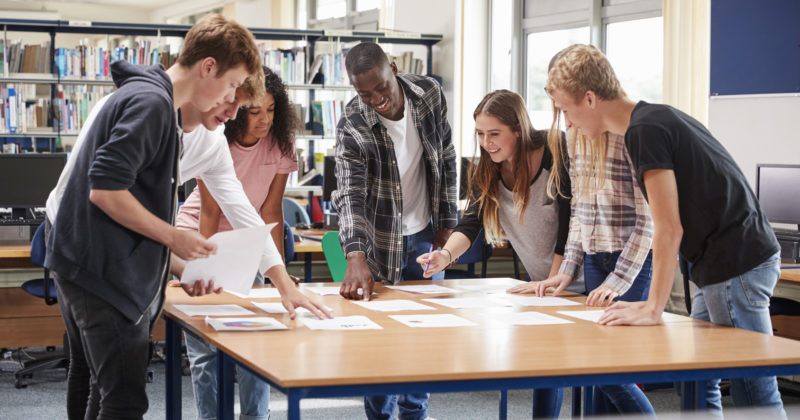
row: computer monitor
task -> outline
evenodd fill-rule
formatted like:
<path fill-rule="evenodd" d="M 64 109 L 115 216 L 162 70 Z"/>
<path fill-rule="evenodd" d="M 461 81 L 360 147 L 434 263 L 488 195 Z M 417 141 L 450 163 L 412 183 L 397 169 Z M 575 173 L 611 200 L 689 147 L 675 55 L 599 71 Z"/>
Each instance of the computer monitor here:
<path fill-rule="evenodd" d="M 335 156 L 325 156 L 324 159 L 323 186 L 323 201 L 331 201 L 331 193 L 337 189 L 337 183 L 335 175 Z"/>
<path fill-rule="evenodd" d="M 760 204 L 770 222 L 800 225 L 800 165 L 770 164 L 757 164 L 756 177 L 756 193 Z"/>
<path fill-rule="evenodd" d="M 25 217 L 26 209 L 45 206 L 49 193 L 55 186 L 67 160 L 67 155 L 63 153 L 48 154 L 44 153 L 33 153 L 29 154 L 0 154 L 0 207 L 5 208 L 11 207 L 13 218 Z"/>

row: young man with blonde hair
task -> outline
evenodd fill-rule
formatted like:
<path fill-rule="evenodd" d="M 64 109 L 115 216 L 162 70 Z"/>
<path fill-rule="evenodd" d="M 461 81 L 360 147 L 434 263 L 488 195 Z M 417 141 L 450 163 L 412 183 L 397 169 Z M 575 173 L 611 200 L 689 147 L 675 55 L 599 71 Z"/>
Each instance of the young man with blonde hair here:
<path fill-rule="evenodd" d="M 679 253 L 692 264 L 691 277 L 698 287 L 694 296 L 691 317 L 772 335 L 768 306 L 772 291 L 779 277 L 779 246 L 770 225 L 744 175 L 732 157 L 704 126 L 692 117 L 668 105 L 634 102 L 625 95 L 607 58 L 592 45 L 574 45 L 558 53 L 551 63 L 546 87 L 556 109 L 561 111 L 568 128 L 578 129 L 592 140 L 606 132 L 623 136 L 640 186 L 649 203 L 654 224 L 653 247 L 653 273 L 648 300 L 639 302 L 617 302 L 608 308 L 599 322 L 606 325 L 652 325 L 658 323 L 669 296 Z M 736 406 L 759 406 L 779 417 L 785 417 L 776 379 L 772 377 L 732 379 L 731 393 Z M 718 380 L 709 384 L 706 401 L 710 410 L 721 411 Z"/>
<path fill-rule="evenodd" d="M 122 418 L 141 419 L 148 407 L 145 380 L 150 331 L 162 306 L 170 259 L 170 250 L 183 259 L 195 259 L 215 252 L 216 247 L 196 232 L 179 231 L 173 227 L 178 181 L 178 161 L 182 150 L 179 108 L 190 103 L 203 112 L 234 99 L 235 90 L 247 77 L 260 71 L 260 56 L 253 37 L 246 28 L 219 15 L 207 15 L 188 32 L 178 63 L 166 70 L 159 66 L 136 66 L 120 60 L 111 65 L 113 79 L 118 89 L 94 108 L 79 136 L 82 146 L 75 151 L 48 202 L 47 215 L 52 226 L 48 233 L 46 266 L 55 272 L 61 312 L 66 325 L 71 363 L 68 384 L 68 418 Z M 214 289 L 209 283 L 191 293 L 201 294 Z M 85 390 L 87 370 L 90 376 L 91 390 Z"/>

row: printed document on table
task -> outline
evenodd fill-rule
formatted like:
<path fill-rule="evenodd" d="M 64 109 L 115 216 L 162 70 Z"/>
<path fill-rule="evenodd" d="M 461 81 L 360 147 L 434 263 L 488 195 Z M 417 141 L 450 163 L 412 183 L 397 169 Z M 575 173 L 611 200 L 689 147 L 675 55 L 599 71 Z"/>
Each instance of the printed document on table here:
<path fill-rule="evenodd" d="M 243 294 L 247 294 L 251 288 L 271 229 L 277 224 L 275 222 L 265 226 L 259 226 L 216 233 L 207 240 L 218 245 L 217 253 L 206 258 L 187 261 L 180 283 L 190 284 L 197 280 L 214 280 L 215 287 L 223 287 L 223 289 Z"/>
<path fill-rule="evenodd" d="M 529 312 L 518 312 L 502 314 L 495 314 L 491 316 L 491 318 L 504 324 L 515 325 L 546 325 L 567 324 L 574 323 L 574 321 L 567 320 L 547 314 L 531 311 Z"/>
<path fill-rule="evenodd" d="M 374 311 L 389 312 L 393 312 L 415 310 L 435 310 L 435 308 L 414 301 L 401 299 L 396 299 L 392 300 L 382 300 L 364 302 L 366 301 L 353 301 L 352 303 Z"/>
<path fill-rule="evenodd" d="M 273 318 L 265 317 L 231 318 L 212 318 L 206 317 L 206 323 L 218 331 L 254 331 L 277 330 L 285 330 L 289 328 Z"/>
<path fill-rule="evenodd" d="M 565 311 L 558 311 L 558 313 L 568 316 L 597 323 L 605 310 L 603 308 L 598 310 L 587 310 Z M 661 320 L 666 323 L 675 322 L 691 322 L 690 318 L 666 312 L 663 312 Z"/>
<path fill-rule="evenodd" d="M 492 300 L 485 297 L 468 297 L 466 298 L 441 298 L 421 299 L 424 301 L 456 309 L 473 308 L 488 308 L 493 307 L 514 306 L 510 303 L 499 300 Z"/>
<path fill-rule="evenodd" d="M 316 293 L 322 296 L 329 295 L 339 295 L 340 290 L 340 286 L 303 286 L 303 289 Z M 359 288 L 357 291 L 359 295 L 363 295 L 363 289 Z M 376 294 L 374 291 L 372 294 Z"/>
<path fill-rule="evenodd" d="M 436 314 L 434 315 L 389 315 L 389 317 L 410 327 L 421 328 L 455 327 L 468 326 L 477 326 L 473 322 L 458 316 L 451 314 Z"/>
<path fill-rule="evenodd" d="M 280 294 L 277 288 L 256 288 L 250 289 L 248 293 L 244 294 L 232 291 L 225 290 L 226 292 L 245 299 L 250 298 L 281 298 Z"/>
<path fill-rule="evenodd" d="M 453 289 L 436 285 L 402 285 L 398 286 L 385 286 L 388 288 L 411 293 L 432 294 L 453 293 L 457 293 L 460 291 Z"/>
<path fill-rule="evenodd" d="M 577 306 L 583 304 L 562 298 L 550 296 L 541 297 L 533 296 L 528 296 L 509 294 L 504 294 L 502 295 L 493 295 L 492 298 L 509 302 L 515 305 L 524 306 Z"/>
<path fill-rule="evenodd" d="M 382 329 L 382 327 L 365 316 L 346 316 L 342 317 L 336 317 L 332 319 L 303 318 L 302 323 L 312 330 L 357 330 Z"/>
<path fill-rule="evenodd" d="M 226 304 L 224 305 L 174 305 L 174 307 L 189 316 L 232 316 L 255 315 L 255 313 L 238 305 L 232 304 Z"/>
<path fill-rule="evenodd" d="M 473 292 L 496 293 L 505 293 L 506 290 L 517 285 L 527 283 L 520 280 L 509 278 L 491 278 L 491 284 L 455 284 L 460 289 Z M 457 281 L 458 279 L 451 279 Z"/>
<path fill-rule="evenodd" d="M 288 310 L 285 308 L 281 302 L 259 302 L 251 301 L 252 304 L 268 313 L 275 314 L 288 314 Z M 301 314 L 310 314 L 310 311 L 302 307 L 295 308 L 296 313 Z M 327 311 L 332 311 L 332 308 L 326 307 Z"/>

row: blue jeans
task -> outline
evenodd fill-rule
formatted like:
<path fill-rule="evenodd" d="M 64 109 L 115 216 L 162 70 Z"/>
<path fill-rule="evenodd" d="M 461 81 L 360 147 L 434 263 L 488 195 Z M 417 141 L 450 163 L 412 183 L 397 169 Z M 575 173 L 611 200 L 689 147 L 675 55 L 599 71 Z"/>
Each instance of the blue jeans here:
<path fill-rule="evenodd" d="M 692 305 L 691 318 L 709 321 L 715 324 L 740 328 L 772 335 L 772 327 L 769 312 L 769 304 L 773 289 L 780 276 L 780 261 L 777 253 L 761 264 L 748 272 L 720 283 L 713 284 L 695 289 Z M 731 379 L 731 395 L 735 406 L 758 406 L 774 411 L 773 415 L 786 419 L 775 376 L 768 377 Z M 719 380 L 707 381 L 707 408 L 721 415 L 722 406 L 720 400 Z"/>
<path fill-rule="evenodd" d="M 428 393 L 415 394 L 365 396 L 364 400 L 366 416 L 370 420 L 387 420 L 393 418 L 395 407 L 399 407 L 399 420 L 419 420 L 427 418 Z M 431 223 L 425 229 L 417 233 L 403 237 L 403 254 L 400 280 L 423 280 L 423 267 L 415 260 L 421 255 L 429 252 L 434 236 Z M 432 276 L 432 280 L 440 280 L 444 278 L 444 270 Z"/>
<path fill-rule="evenodd" d="M 198 420 L 211 420 L 217 418 L 217 385 L 218 371 L 216 353 L 216 348 L 187 331 L 184 331 L 185 339 L 198 415 Z M 269 402 L 270 390 L 269 385 L 245 369 L 237 365 L 236 370 L 237 379 L 239 384 L 240 420 L 265 420 L 269 418 Z M 259 272 L 253 284 L 264 284 L 264 278 Z"/>
<path fill-rule="evenodd" d="M 636 413 L 654 415 L 654 410 L 646 396 L 636 384 L 624 384 L 620 385 L 604 385 L 595 387 L 600 391 L 595 395 L 593 408 L 594 414 L 609 414 L 614 407 L 622 414 L 629 414 Z M 621 252 L 605 253 L 585 254 L 584 273 L 587 292 L 590 292 L 602 284 L 609 274 L 613 272 Z M 652 270 L 652 253 L 650 253 L 642 264 L 642 268 L 629 289 L 615 300 L 630 301 L 639 301 L 646 300 L 648 296 Z"/>

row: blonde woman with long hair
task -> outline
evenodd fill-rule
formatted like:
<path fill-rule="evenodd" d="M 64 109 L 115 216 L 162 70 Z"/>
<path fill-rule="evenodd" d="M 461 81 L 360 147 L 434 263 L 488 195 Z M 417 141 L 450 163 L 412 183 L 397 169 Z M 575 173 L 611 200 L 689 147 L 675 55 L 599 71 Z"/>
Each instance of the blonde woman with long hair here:
<path fill-rule="evenodd" d="M 467 208 L 457 226 L 442 249 L 420 256 L 417 260 L 423 267 L 428 266 L 424 276 L 428 277 L 446 268 L 468 250 L 482 228 L 489 243 L 496 244 L 507 238 L 518 254 L 531 279 L 540 280 L 552 276 L 560 267 L 567 235 L 570 214 L 569 197 L 549 191 L 548 180 L 554 167 L 564 166 L 554 164 L 553 156 L 547 147 L 547 131 L 535 131 L 531 123 L 523 99 L 517 94 L 504 89 L 488 93 L 475 109 L 476 139 L 480 146 L 480 156 L 476 169 L 469 174 L 470 193 Z M 559 414 L 563 391 L 559 389 L 534 389 L 533 415 L 537 418 L 556 418 Z M 569 178 L 565 173 L 560 179 L 563 183 L 560 188 L 568 194 L 570 189 Z"/>

